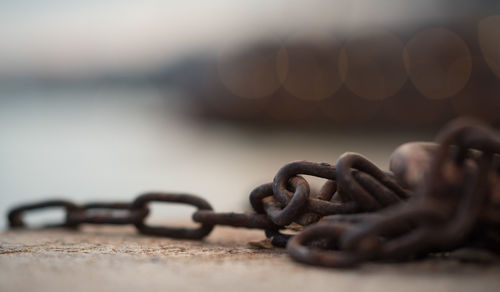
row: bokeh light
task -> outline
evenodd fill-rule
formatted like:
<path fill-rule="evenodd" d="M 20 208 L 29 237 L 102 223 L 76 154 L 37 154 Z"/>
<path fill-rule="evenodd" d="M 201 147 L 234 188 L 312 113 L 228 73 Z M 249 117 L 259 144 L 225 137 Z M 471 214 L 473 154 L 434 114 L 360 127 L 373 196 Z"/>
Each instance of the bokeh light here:
<path fill-rule="evenodd" d="M 287 46 L 288 66 L 288 71 L 283 85 L 286 90 L 297 98 L 307 100 L 316 101 L 324 99 L 331 95 L 339 89 L 342 83 L 339 70 L 339 64 L 340 43 L 328 42 L 330 43 L 308 44 L 295 46 L 293 45 Z"/>
<path fill-rule="evenodd" d="M 460 91 L 468 82 L 471 71 L 471 57 L 468 46 L 456 33 L 444 28 L 432 28 L 417 33 L 408 41 L 404 55 L 405 63 L 411 81 L 421 94 L 428 98 L 435 99 L 446 98 L 454 95 Z"/>
<path fill-rule="evenodd" d="M 473 116 L 488 122 L 500 121 L 500 82 L 496 75 L 491 71 L 486 61 L 481 57 L 474 57 L 472 60 L 472 72 L 470 80 L 463 90 L 452 98 L 452 103 L 458 115 L 464 115 Z"/>
<path fill-rule="evenodd" d="M 491 69 L 496 75 L 500 79 L 500 15 L 495 15 L 483 19 L 479 21 L 478 28 L 478 39 L 479 43 L 484 59 Z"/>
<path fill-rule="evenodd" d="M 223 84 L 233 93 L 238 96 L 252 99 L 261 98 L 273 94 L 281 85 L 284 77 L 283 72 L 286 72 L 286 61 L 287 59 L 286 52 L 280 45 L 271 45 L 243 51 L 231 50 L 226 50 L 219 56 L 218 63 L 218 73 Z"/>
<path fill-rule="evenodd" d="M 344 46 L 341 55 L 343 67 L 343 73 L 347 87 L 356 94 L 361 97 L 372 100 L 381 100 L 395 94 L 403 85 L 407 78 L 402 58 L 404 44 L 397 36 L 387 31 L 370 31 L 356 37 L 349 39 Z"/>

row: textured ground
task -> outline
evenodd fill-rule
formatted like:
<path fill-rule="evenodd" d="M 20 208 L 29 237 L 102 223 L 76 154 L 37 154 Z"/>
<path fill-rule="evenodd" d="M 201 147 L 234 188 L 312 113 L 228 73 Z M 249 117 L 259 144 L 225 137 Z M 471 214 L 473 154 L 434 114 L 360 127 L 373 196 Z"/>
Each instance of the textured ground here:
<path fill-rule="evenodd" d="M 275 289 L 286 291 L 334 290 L 339 291 L 455 291 L 497 291 L 500 284 L 500 262 L 491 255 L 468 251 L 462 251 L 446 257 L 437 257 L 414 263 L 394 264 L 369 264 L 353 270 L 334 270 L 302 266 L 291 261 L 283 249 L 257 249 L 247 243 L 262 239 L 262 232 L 219 227 L 203 242 L 173 240 L 137 235 L 132 228 L 88 227 L 78 232 L 59 230 L 33 231 L 10 231 L 0 234 L 0 291 L 131 291 L 171 291 L 176 288 L 182 291 L 261 291 Z"/>

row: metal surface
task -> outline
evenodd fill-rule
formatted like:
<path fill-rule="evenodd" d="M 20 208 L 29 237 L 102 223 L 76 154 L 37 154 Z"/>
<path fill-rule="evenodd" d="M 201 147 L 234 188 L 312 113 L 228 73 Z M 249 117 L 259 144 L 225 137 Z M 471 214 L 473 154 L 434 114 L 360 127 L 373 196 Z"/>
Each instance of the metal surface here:
<path fill-rule="evenodd" d="M 148 216 L 150 210 L 146 207 L 140 208 L 132 208 L 131 203 L 88 203 L 77 208 L 77 210 L 73 210 L 68 213 L 67 221 L 71 224 L 76 225 L 85 223 L 86 224 L 106 224 L 117 225 L 134 224 L 142 221 L 146 217 Z"/>

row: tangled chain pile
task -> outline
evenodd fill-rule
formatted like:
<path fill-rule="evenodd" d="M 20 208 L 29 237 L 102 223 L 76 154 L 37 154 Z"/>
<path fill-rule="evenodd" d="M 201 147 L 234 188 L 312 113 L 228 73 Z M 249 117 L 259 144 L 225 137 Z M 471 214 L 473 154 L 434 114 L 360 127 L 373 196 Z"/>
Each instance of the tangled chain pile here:
<path fill-rule="evenodd" d="M 348 153 L 341 156 L 335 165 L 302 161 L 289 163 L 280 169 L 272 182 L 257 187 L 250 193 L 250 202 L 255 212 L 250 214 L 236 213 L 215 213 L 208 201 L 192 195 L 164 193 L 148 193 L 140 196 L 130 203 L 92 203 L 81 205 L 62 200 L 53 200 L 20 206 L 11 210 L 8 215 L 10 227 L 15 228 L 26 227 L 21 216 L 27 211 L 41 208 L 61 207 L 66 210 L 65 222 L 54 227 L 75 228 L 82 224 L 133 224 L 141 234 L 184 239 L 201 239 L 208 235 L 215 225 L 263 229 L 274 246 L 287 248 L 290 255 L 294 260 L 307 264 L 334 267 L 350 267 L 367 261 L 388 260 L 405 260 L 426 255 L 432 252 L 446 251 L 465 246 L 473 246 L 500 252 L 500 135 L 490 128 L 476 121 L 461 119 L 451 123 L 441 131 L 435 143 L 410 143 L 400 146 L 391 157 L 391 172 L 384 172 L 360 154 Z M 195 229 L 153 226 L 146 225 L 145 220 L 149 213 L 148 203 L 152 201 L 191 204 L 199 209 L 192 216 L 193 220 L 201 226 Z M 307 181 L 301 175 L 316 176 L 327 180 L 319 192 L 312 192 Z"/>

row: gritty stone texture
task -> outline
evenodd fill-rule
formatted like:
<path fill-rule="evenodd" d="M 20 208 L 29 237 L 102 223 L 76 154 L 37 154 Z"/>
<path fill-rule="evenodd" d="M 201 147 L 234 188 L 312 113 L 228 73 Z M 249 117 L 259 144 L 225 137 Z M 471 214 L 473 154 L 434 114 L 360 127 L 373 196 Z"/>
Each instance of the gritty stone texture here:
<path fill-rule="evenodd" d="M 30 231 L 10 231 L 0 234 L 0 291 L 124 291 L 268 291 L 434 291 L 497 291 L 500 286 L 500 263 L 492 254 L 464 251 L 411 263 L 387 264 L 366 264 L 357 269 L 347 270 L 326 269 L 300 265 L 290 260 L 284 249 L 258 249 L 247 243 L 263 239 L 263 231 L 218 227 L 204 242 L 186 241 L 137 235 L 131 227 L 87 227 L 78 231 L 56 230 Z"/>

